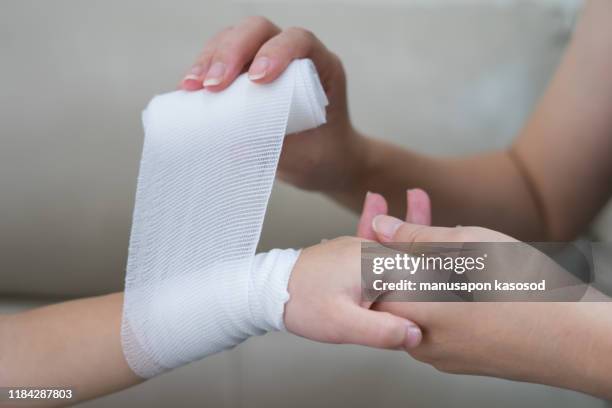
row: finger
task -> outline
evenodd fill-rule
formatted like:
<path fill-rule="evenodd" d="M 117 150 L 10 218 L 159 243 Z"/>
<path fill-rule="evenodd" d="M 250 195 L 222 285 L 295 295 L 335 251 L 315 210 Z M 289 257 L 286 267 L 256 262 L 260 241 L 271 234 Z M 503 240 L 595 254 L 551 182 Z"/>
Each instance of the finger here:
<path fill-rule="evenodd" d="M 367 192 L 363 207 L 362 213 L 357 228 L 357 236 L 365 239 L 372 240 L 376 240 L 376 234 L 372 228 L 372 221 L 375 216 L 382 214 L 387 214 L 388 210 L 387 202 L 382 195 L 375 193 Z"/>
<path fill-rule="evenodd" d="M 405 224 L 403 221 L 394 217 L 386 215 L 378 215 L 373 218 L 372 223 L 372 228 L 376 235 L 376 239 L 381 242 L 391 242 L 397 240 L 396 233 L 403 224 Z M 415 237 L 408 237 L 411 239 L 401 242 L 413 242 Z M 408 225 L 415 225 L 413 224 L 407 224 Z M 402 238 L 406 238 L 404 235 Z"/>
<path fill-rule="evenodd" d="M 198 90 L 203 88 L 202 82 L 203 78 L 203 74 L 204 70 L 202 66 L 196 63 L 185 76 L 181 82 L 180 88 L 187 91 L 193 91 Z"/>
<path fill-rule="evenodd" d="M 405 243 L 422 242 L 452 242 L 465 241 L 455 228 L 436 227 L 407 223 L 396 218 L 386 215 L 378 215 L 373 219 L 372 226 L 380 242 L 401 242 Z"/>
<path fill-rule="evenodd" d="M 416 324 L 411 321 L 386 312 L 380 312 L 360 307 L 357 304 L 347 303 L 341 311 L 343 318 L 339 328 L 343 332 L 340 337 L 342 342 L 367 346 L 372 347 L 390 349 L 410 349 L 419 345 L 422 338 L 422 334 L 420 329 Z"/>
<path fill-rule="evenodd" d="M 209 62 L 209 66 L 204 76 L 203 85 L 206 89 L 214 92 L 222 90 L 231 84 L 237 76 L 241 73 L 248 62 L 251 61 L 262 45 L 268 40 L 280 32 L 280 29 L 268 20 L 262 17 L 249 17 L 222 37 L 217 40 L 214 54 Z"/>
<path fill-rule="evenodd" d="M 406 222 L 415 224 L 426 225 L 431 225 L 431 205 L 429 196 L 423 189 L 411 189 L 407 191 L 407 209 Z"/>
<path fill-rule="evenodd" d="M 205 44 L 204 48 L 198 57 L 196 61 L 188 71 L 181 82 L 180 88 L 187 91 L 195 91 L 203 88 L 203 84 L 204 76 L 210 66 L 210 62 L 215 52 L 218 42 L 234 28 L 232 27 L 227 27 L 216 34 Z"/>
<path fill-rule="evenodd" d="M 258 83 L 268 83 L 274 80 L 284 71 L 292 60 L 302 58 L 309 58 L 313 61 L 322 80 L 325 84 L 325 75 L 329 72 L 334 60 L 334 56 L 326 48 L 311 32 L 301 28 L 290 28 L 283 31 L 265 43 L 257 53 L 249 69 L 248 73 L 250 79 Z"/>
<path fill-rule="evenodd" d="M 386 301 L 378 301 L 372 305 L 371 311 L 386 312 L 399 317 L 412 321 L 418 321 L 423 323 L 431 319 L 431 313 L 444 303 L 417 302 L 395 301 Z"/>

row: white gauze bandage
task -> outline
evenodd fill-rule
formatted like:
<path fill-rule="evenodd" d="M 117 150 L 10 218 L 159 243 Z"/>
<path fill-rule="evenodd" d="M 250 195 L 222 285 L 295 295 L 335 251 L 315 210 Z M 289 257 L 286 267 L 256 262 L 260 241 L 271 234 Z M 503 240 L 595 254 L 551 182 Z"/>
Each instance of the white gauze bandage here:
<path fill-rule="evenodd" d="M 145 137 L 137 188 L 127 267 L 122 327 L 122 345 L 127 362 L 134 372 L 144 379 L 234 346 L 251 336 L 282 329 L 284 305 L 289 297 L 287 290 L 288 279 L 298 254 L 295 250 L 276 250 L 255 256 L 256 249 L 285 134 L 314 128 L 324 123 L 327 100 L 311 60 L 293 61 L 277 81 L 264 85 L 253 84 L 244 74 L 238 77 L 230 87 L 220 93 L 178 91 L 155 97 L 143 113 Z"/>

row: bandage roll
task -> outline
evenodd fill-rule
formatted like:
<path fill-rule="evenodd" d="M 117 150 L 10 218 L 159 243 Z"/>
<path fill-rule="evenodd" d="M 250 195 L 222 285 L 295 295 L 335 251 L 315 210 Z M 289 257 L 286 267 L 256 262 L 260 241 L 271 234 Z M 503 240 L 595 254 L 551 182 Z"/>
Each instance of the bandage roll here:
<path fill-rule="evenodd" d="M 311 60 L 293 61 L 277 81 L 264 85 L 254 84 L 243 74 L 227 89 L 219 93 L 178 91 L 155 97 L 143 113 L 145 136 L 137 188 L 127 267 L 122 327 L 122 342 L 125 358 L 135 374 L 147 378 L 234 346 L 251 336 L 283 328 L 283 308 L 288 298 L 287 281 L 299 252 L 294 250 L 274 250 L 268 253 L 255 255 L 283 141 L 286 134 L 314 128 L 324 123 L 327 100 Z"/>

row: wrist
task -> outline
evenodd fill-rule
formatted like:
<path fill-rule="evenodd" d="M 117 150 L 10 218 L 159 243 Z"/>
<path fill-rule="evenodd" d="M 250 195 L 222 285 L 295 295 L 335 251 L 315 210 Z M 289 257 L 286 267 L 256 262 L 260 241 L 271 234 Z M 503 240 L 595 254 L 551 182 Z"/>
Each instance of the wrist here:
<path fill-rule="evenodd" d="M 283 320 L 285 307 L 290 297 L 289 290 L 289 281 L 297 260 L 302 250 L 286 249 L 274 249 L 269 252 L 256 255 L 251 269 L 249 291 L 249 304 L 252 323 L 263 331 L 271 331 L 286 330 Z"/>
<path fill-rule="evenodd" d="M 353 170 L 352 177 L 354 188 L 360 190 L 367 190 L 369 175 L 375 166 L 376 161 L 376 156 L 375 141 L 351 127 L 351 140 L 354 140 L 353 146 L 354 146 L 352 157 L 353 157 Z"/>
<path fill-rule="evenodd" d="M 379 139 L 369 137 L 361 133 L 356 130 L 352 130 L 353 134 L 353 138 L 356 142 L 356 147 L 354 156 L 359 165 L 355 167 L 354 178 L 356 186 L 355 189 L 362 193 L 369 191 L 375 191 L 385 177 L 386 169 L 389 168 L 389 161 L 392 156 L 389 149 L 390 145 Z"/>
<path fill-rule="evenodd" d="M 375 140 L 363 134 L 349 125 L 348 129 L 344 133 L 346 140 L 347 149 L 339 160 L 344 160 L 344 171 L 340 173 L 340 176 L 330 189 L 321 191 L 339 201 L 345 203 L 352 203 L 355 199 L 361 206 L 361 199 L 368 190 L 369 186 L 369 182 L 372 178 L 370 174 L 378 161 L 376 155 Z"/>

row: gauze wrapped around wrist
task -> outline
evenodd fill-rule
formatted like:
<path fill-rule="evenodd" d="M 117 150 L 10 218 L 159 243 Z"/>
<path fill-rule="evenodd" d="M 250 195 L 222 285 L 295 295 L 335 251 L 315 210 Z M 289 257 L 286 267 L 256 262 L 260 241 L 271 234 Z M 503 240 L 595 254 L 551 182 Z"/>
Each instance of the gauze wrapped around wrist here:
<path fill-rule="evenodd" d="M 250 336 L 283 327 L 282 311 L 287 298 L 287 280 L 298 253 L 293 250 L 277 250 L 255 256 L 256 249 L 285 134 L 313 128 L 325 122 L 326 97 L 310 60 L 294 61 L 276 82 L 264 85 L 254 84 L 243 74 L 228 88 L 220 93 L 179 91 L 155 97 L 143 113 L 145 137 L 137 188 L 127 268 L 122 327 L 122 344 L 125 357 L 132 370 L 141 377 L 147 378 L 238 344 Z"/>
<path fill-rule="evenodd" d="M 254 257 L 249 280 L 250 284 L 248 298 L 248 303 L 251 309 L 251 319 L 255 327 L 261 330 L 260 334 L 271 331 L 285 330 L 284 319 L 284 304 L 289 300 L 288 285 L 291 273 L 301 251 L 292 249 L 274 249 L 269 252 L 258 254 Z"/>
<path fill-rule="evenodd" d="M 136 353 L 126 353 L 130 367 L 138 374 L 145 378 L 172 368 L 180 366 L 218 352 L 234 347 L 250 337 L 272 331 L 284 330 L 283 316 L 285 304 L 289 298 L 287 288 L 290 274 L 300 252 L 292 249 L 275 249 L 269 252 L 255 255 L 250 269 L 245 270 L 220 263 L 213 275 L 195 273 L 166 281 L 165 285 L 157 291 L 155 298 L 146 314 L 148 324 L 138 327 L 144 339 L 145 349 Z M 190 316 L 189 325 L 184 324 L 183 316 Z M 140 353 L 146 350 L 146 356 Z"/>

